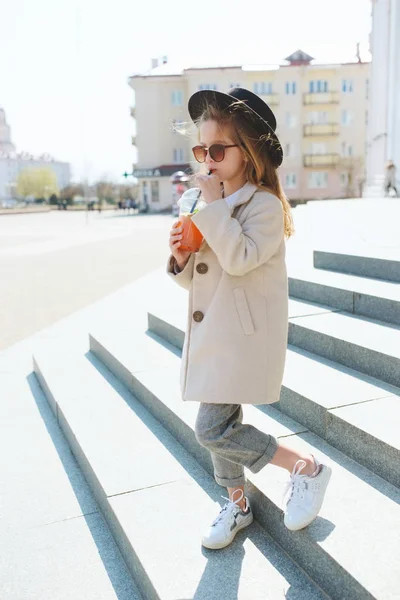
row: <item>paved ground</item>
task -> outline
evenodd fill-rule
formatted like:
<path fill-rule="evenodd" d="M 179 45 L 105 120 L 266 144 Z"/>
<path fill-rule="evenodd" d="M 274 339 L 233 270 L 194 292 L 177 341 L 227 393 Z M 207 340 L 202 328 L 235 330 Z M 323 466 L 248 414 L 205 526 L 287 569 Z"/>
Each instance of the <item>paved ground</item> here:
<path fill-rule="evenodd" d="M 0 216 L 0 351 L 130 283 L 149 272 L 165 265 L 169 251 L 168 244 L 169 229 L 175 219 L 169 215 L 127 215 L 110 211 L 100 213 L 84 212 L 53 211 L 45 213 Z M 313 202 L 293 210 L 296 234 L 287 244 L 288 268 L 312 266 L 312 248 L 329 249 L 386 256 L 400 260 L 400 199 L 383 199 Z"/>
<path fill-rule="evenodd" d="M 36 214 L 0 216 L 0 332 L 0 350 L 5 348 L 70 314 L 92 303 L 164 264 L 168 254 L 168 233 L 174 218 L 168 215 L 127 215 L 112 213 L 49 212 Z"/>

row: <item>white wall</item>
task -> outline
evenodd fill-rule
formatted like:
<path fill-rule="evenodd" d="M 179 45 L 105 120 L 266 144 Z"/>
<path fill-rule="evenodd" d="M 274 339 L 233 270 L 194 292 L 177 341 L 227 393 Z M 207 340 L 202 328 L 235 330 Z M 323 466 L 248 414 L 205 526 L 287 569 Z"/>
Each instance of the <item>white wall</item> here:
<path fill-rule="evenodd" d="M 372 4 L 372 17 L 373 21 L 371 39 L 372 62 L 371 67 L 369 106 L 369 120 L 367 134 L 367 187 L 364 195 L 368 196 L 378 192 L 382 193 L 382 183 L 386 161 L 392 158 L 398 169 L 398 179 L 400 175 L 400 35 L 400 0 L 375 0 Z"/>
<path fill-rule="evenodd" d="M 391 11 L 390 34 L 390 46 L 389 50 L 390 54 L 389 73 L 388 110 L 388 131 L 386 151 L 387 159 L 392 159 L 397 167 L 397 178 L 400 183 L 400 0 L 392 0 Z"/>

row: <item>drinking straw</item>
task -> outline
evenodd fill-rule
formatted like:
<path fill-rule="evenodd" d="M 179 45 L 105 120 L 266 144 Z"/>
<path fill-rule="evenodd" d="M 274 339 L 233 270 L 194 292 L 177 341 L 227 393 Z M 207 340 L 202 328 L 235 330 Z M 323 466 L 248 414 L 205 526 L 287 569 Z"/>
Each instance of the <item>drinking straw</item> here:
<path fill-rule="evenodd" d="M 190 213 L 191 214 L 192 214 L 194 210 L 201 195 L 201 190 L 200 190 L 191 208 Z M 212 174 L 212 170 L 211 170 L 206 174 L 210 175 Z"/>

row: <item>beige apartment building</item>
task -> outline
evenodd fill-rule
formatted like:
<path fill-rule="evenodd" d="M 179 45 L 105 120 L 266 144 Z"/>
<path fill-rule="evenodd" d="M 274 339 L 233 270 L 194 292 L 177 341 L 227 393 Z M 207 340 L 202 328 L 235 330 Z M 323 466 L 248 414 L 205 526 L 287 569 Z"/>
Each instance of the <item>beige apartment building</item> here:
<path fill-rule="evenodd" d="M 286 194 L 292 200 L 356 197 L 361 196 L 365 175 L 364 162 L 368 116 L 368 88 L 370 64 L 362 62 L 322 65 L 312 64 L 313 58 L 299 50 L 286 59 L 287 64 L 278 66 L 250 65 L 187 68 L 174 70 L 165 58 L 158 64 L 154 61 L 150 72 L 129 77 L 129 85 L 133 88 L 135 100 L 130 112 L 136 123 L 136 133 L 131 142 L 137 147 L 138 163 L 133 165 L 133 174 L 139 179 L 139 200 L 153 211 L 160 211 L 172 205 L 173 192 L 170 177 L 177 170 L 189 172 L 198 168 L 190 149 L 196 142 L 195 132 L 183 136 L 175 130 L 183 124 L 191 124 L 187 108 L 188 99 L 197 90 L 214 89 L 226 92 L 232 87 L 238 86 L 250 89 L 270 105 L 277 118 L 277 133 L 284 150 L 284 161 L 279 171 Z"/>

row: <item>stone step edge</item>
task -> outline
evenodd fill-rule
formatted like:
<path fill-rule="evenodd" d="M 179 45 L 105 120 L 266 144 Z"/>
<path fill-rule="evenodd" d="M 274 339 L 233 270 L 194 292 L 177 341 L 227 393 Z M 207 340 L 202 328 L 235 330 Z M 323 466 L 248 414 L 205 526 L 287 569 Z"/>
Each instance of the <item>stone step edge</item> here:
<path fill-rule="evenodd" d="M 399 482 L 399 473 L 395 470 L 380 466 L 379 472 L 375 466 L 375 461 L 364 455 L 364 460 L 360 460 L 359 453 L 355 452 L 352 454 L 335 445 L 327 429 L 322 433 L 319 429 L 315 429 L 310 423 L 310 419 L 306 415 L 303 420 L 291 412 L 290 407 L 284 406 L 290 403 L 286 402 L 279 402 L 276 407 L 281 412 L 319 436 L 338 450 L 384 479 L 393 485 L 397 486 Z M 152 312 L 148 313 L 149 321 L 148 323 L 149 329 L 165 341 L 173 345 L 182 351 L 184 332 L 175 325 L 168 322 L 162 317 L 157 316 Z M 388 445 L 386 441 L 355 426 L 351 425 L 352 430 L 357 431 L 360 437 L 370 440 L 372 444 L 379 444 L 383 452 L 388 449 L 397 456 L 398 450 Z M 336 421 L 344 421 L 332 413 L 327 409 L 313 400 L 306 398 L 305 399 L 319 410 L 323 410 L 327 416 Z M 300 395 L 296 390 L 283 385 L 284 392 L 290 395 Z M 317 361 L 319 356 L 309 351 L 305 350 L 307 354 L 306 358 L 311 361 Z M 354 369 L 348 369 L 355 374 L 350 376 L 357 378 L 357 375 L 363 375 Z M 380 398 L 384 398 L 389 397 L 392 393 L 388 392 Z M 333 367 L 335 363 L 333 361 L 329 361 Z M 293 345 L 293 353 L 297 349 Z M 380 399 L 365 400 L 367 402 Z M 376 379 L 377 385 L 380 381 Z M 171 331 L 172 336 L 168 335 Z M 290 345 L 287 349 L 291 350 Z M 161 330 L 158 325 L 161 324 Z M 168 328 L 168 334 L 165 332 Z"/>
<path fill-rule="evenodd" d="M 389 324 L 400 325 L 400 297 L 398 300 L 373 293 L 367 293 L 364 291 L 358 291 L 349 287 L 335 285 L 309 278 L 304 274 L 298 274 L 289 277 L 289 292 L 290 298 L 303 300 L 311 302 L 319 302 L 328 304 L 333 308 L 348 312 L 347 313 L 382 321 Z M 398 314 L 394 312 L 393 306 L 399 307 Z M 326 295 L 329 295 L 329 301 L 325 300 Z"/>
<path fill-rule="evenodd" d="M 104 490 L 82 447 L 74 434 L 73 429 L 64 417 L 57 401 L 47 384 L 46 378 L 42 371 L 39 359 L 36 352 L 33 356 L 33 370 L 41 388 L 51 409 L 56 417 L 57 423 L 66 439 L 77 462 L 89 486 L 116 543 L 136 585 L 143 596 L 143 600 L 147 597 L 158 600 L 152 585 L 120 523 L 118 518 L 111 506 L 109 499 Z M 151 596 L 144 596 L 142 592 L 151 593 Z M 145 587 L 142 582 L 146 582 Z"/>
<path fill-rule="evenodd" d="M 323 588 L 325 592 L 331 595 L 335 593 L 337 574 L 341 574 L 347 585 L 356 586 L 363 595 L 363 599 L 371 597 L 369 593 L 359 582 L 322 548 L 307 536 L 307 529 L 303 530 L 297 539 L 284 526 L 282 518 L 282 509 L 272 500 L 262 492 L 252 480 L 252 475 L 248 472 L 247 481 L 251 488 L 253 497 L 264 503 L 265 509 L 257 511 L 257 519 L 266 530 L 273 536 L 276 541 L 307 573 L 310 578 Z M 110 353 L 91 333 L 90 338 L 90 349 L 117 377 L 121 372 L 121 368 L 116 368 L 116 361 L 129 375 L 125 383 L 134 395 L 171 433 L 200 464 L 212 475 L 213 471 L 212 463 L 208 451 L 202 448 L 196 441 L 193 428 L 182 420 L 173 410 L 151 392 L 152 402 L 148 403 L 139 389 L 144 386 L 140 381 L 140 372 L 135 376 Z M 313 557 L 312 564 L 317 566 L 310 572 L 308 560 L 303 557 L 310 552 Z M 165 422 L 169 417 L 178 422 L 178 427 L 172 430 L 170 424 Z M 325 567 L 329 566 L 329 573 L 320 571 L 318 564 L 320 560 Z M 133 384 L 135 380 L 139 385 L 133 389 Z M 271 530 L 271 516 L 274 522 Z M 305 553 L 303 544 L 307 545 Z M 192 446 L 196 442 L 196 449 Z M 254 507 L 257 509 L 258 501 Z M 282 540 L 286 541 L 284 546 Z"/>
<path fill-rule="evenodd" d="M 67 421 L 63 414 L 62 408 L 57 401 L 47 384 L 46 377 L 40 365 L 41 361 L 40 354 L 38 360 L 34 354 L 33 359 L 34 371 L 45 396 L 56 417 L 59 426 L 64 434 L 97 502 L 135 582 L 144 599 L 155 600 L 161 600 L 159 595 L 134 548 L 129 537 L 125 531 L 117 512 L 110 503 L 114 496 L 108 497 L 94 468 L 88 459 L 84 449 L 74 434 L 73 424 Z M 298 570 L 308 583 L 324 594 L 323 590 L 317 584 L 276 541 L 259 523 L 264 535 L 268 536 L 279 552 L 282 552 L 294 570 Z M 156 421 L 154 415 L 128 390 L 131 395 L 141 406 L 151 420 Z M 201 487 L 188 472 L 187 480 L 193 481 L 197 487 Z M 168 436 L 173 437 L 166 427 L 161 424 Z M 196 460 L 190 453 L 186 453 L 190 456 L 191 462 Z M 175 437 L 173 442 L 183 447 Z M 269 560 L 264 555 L 260 552 L 262 559 Z M 179 462 L 175 458 L 171 456 L 171 461 Z M 209 480 L 213 481 L 212 477 L 206 472 Z M 155 439 L 162 444 L 155 434 L 153 434 Z M 165 453 L 171 454 L 166 448 Z"/>
<path fill-rule="evenodd" d="M 388 384 L 396 387 L 400 387 L 400 380 L 398 366 L 400 366 L 400 358 L 379 350 L 363 346 L 356 340 L 341 339 L 332 334 L 317 330 L 308 325 L 305 319 L 289 319 L 288 344 L 315 354 L 320 357 L 324 358 Z M 342 313 L 331 313 L 340 318 Z M 333 349 L 327 342 L 333 342 Z"/>
<path fill-rule="evenodd" d="M 315 268 L 330 271 L 352 274 L 370 278 L 393 282 L 400 282 L 400 261 L 389 258 L 370 256 L 366 256 L 348 253 L 342 253 L 325 250 L 316 250 L 313 251 L 313 264 Z M 366 266 L 359 268 L 362 261 Z M 351 264 L 343 267 L 343 262 Z M 386 277 L 382 276 L 385 271 Z M 327 261 L 330 263 L 328 266 Z"/>

